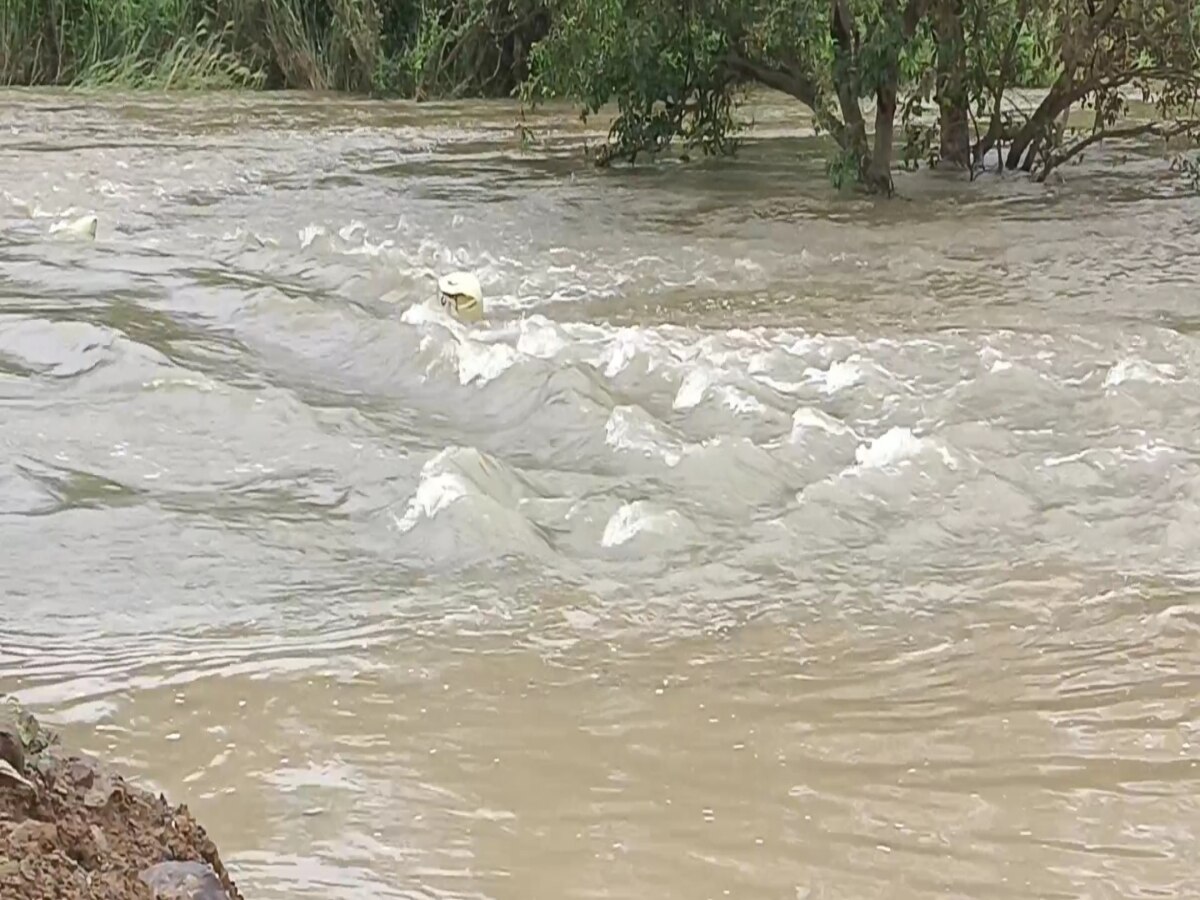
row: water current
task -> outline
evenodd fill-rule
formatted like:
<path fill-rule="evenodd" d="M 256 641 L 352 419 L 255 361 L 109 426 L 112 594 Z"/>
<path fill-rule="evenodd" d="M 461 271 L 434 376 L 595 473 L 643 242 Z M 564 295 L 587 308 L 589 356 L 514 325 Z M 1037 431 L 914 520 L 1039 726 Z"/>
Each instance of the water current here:
<path fill-rule="evenodd" d="M 192 808 L 214 837 L 248 900 L 696 898 L 1095 900 L 1200 897 L 1200 245 L 1200 205 L 1150 148 L 1110 148 L 1043 187 L 1012 176 L 902 175 L 891 203 L 834 194 L 823 174 L 823 152 L 787 101 L 763 100 L 741 158 L 597 171 L 580 154 L 603 133 L 561 109 L 543 114 L 522 146 L 512 104 L 409 105 L 302 95 L 130 96 L 8 91 L 0 117 L 0 684 L 84 747 Z M 432 304 L 434 275 L 465 267 L 481 277 L 489 322 L 477 329 L 446 321 Z M 94 243 L 48 233 L 58 220 L 94 210 L 100 221 Z"/>

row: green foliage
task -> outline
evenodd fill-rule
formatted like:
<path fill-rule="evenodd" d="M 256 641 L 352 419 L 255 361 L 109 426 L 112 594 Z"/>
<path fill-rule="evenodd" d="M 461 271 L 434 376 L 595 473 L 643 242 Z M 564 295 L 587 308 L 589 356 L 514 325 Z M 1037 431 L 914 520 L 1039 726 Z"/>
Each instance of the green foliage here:
<path fill-rule="evenodd" d="M 254 71 L 227 49 L 228 32 L 212 28 L 212 20 L 185 0 L 115 0 L 106 4 L 81 0 L 6 0 L 0 7 L 0 80 L 7 84 L 22 83 L 122 84 L 134 87 L 159 85 L 177 88 L 255 86 L 261 82 L 261 73 Z"/>
<path fill-rule="evenodd" d="M 0 84 L 105 84 L 138 88 L 279 87 L 417 96 L 503 95 L 511 93 L 526 73 L 529 48 L 547 29 L 542 0 L 102 0 L 0 0 Z"/>
<path fill-rule="evenodd" d="M 526 74 L 529 47 L 545 31 L 545 10 L 541 0 L 411 0 L 407 3 L 391 3 L 392 20 L 384 30 L 386 52 L 393 68 L 390 82 L 398 92 L 421 97 L 433 95 L 452 98 L 480 94 L 492 96 L 511 94 Z"/>
<path fill-rule="evenodd" d="M 856 102 L 873 98 L 899 79 L 915 79 L 928 65 L 931 53 L 927 31 L 918 35 L 897 3 L 886 0 L 837 0 L 843 16 L 831 16 L 829 3 L 816 0 L 712 0 L 702 6 L 688 0 L 548 0 L 552 28 L 534 51 L 532 73 L 523 95 L 532 104 L 548 97 L 569 97 L 578 101 L 586 117 L 612 101 L 618 107 L 602 162 L 614 157 L 634 160 L 640 152 L 663 152 L 676 138 L 709 154 L 735 150 L 737 91 L 750 83 L 765 84 L 791 93 L 811 108 L 818 128 L 831 134 L 852 160 L 836 171 L 870 169 L 865 127 Z"/>
<path fill-rule="evenodd" d="M 577 100 L 585 117 L 614 102 L 617 113 L 599 162 L 662 152 L 675 140 L 713 152 L 733 151 L 738 91 L 750 84 L 790 93 L 812 111 L 815 126 L 835 142 L 828 169 L 832 182 L 890 192 L 894 129 L 898 123 L 904 143 L 900 165 L 938 164 L 946 153 L 973 172 L 989 150 L 1007 143 L 1006 167 L 1027 169 L 1041 178 L 1098 139 L 1135 133 L 1192 134 L 1192 107 L 1200 93 L 1197 18 L 1189 0 L 734 0 L 645 0 L 547 0 L 551 29 L 534 51 L 531 76 L 522 93 L 531 104 L 553 96 Z M 1130 113 L 1124 89 L 1140 86 L 1153 96 L 1162 125 L 1130 131 L 1116 126 Z M 1065 118 L 1071 107 L 1095 110 L 1094 125 L 1085 136 L 1070 133 Z M 1014 102 L 1014 88 L 1049 89 L 1033 110 Z M 874 127 L 869 129 L 865 110 L 873 107 Z"/>
<path fill-rule="evenodd" d="M 690 5 L 634 0 L 551 0 L 549 7 L 552 24 L 546 37 L 536 45 L 531 58 L 531 76 L 522 86 L 523 99 L 535 103 L 543 98 L 565 96 L 579 100 L 585 120 L 615 98 L 619 111 L 610 131 L 610 142 L 598 160 L 603 164 L 616 157 L 635 159 L 639 153 L 660 153 L 679 137 L 689 147 L 700 147 L 705 154 L 733 152 L 736 148 L 736 97 L 730 76 L 720 66 L 727 39 L 720 22 L 700 15 Z"/>

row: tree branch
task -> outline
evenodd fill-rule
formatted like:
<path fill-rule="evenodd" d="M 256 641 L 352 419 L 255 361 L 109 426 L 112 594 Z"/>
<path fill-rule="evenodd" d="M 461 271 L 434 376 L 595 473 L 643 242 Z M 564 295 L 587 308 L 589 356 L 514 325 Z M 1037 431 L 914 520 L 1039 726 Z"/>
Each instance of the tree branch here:
<path fill-rule="evenodd" d="M 1193 118 L 1172 123 L 1150 122 L 1117 128 L 1095 130 L 1087 136 L 1064 148 L 1051 153 L 1044 168 L 1035 179 L 1039 182 L 1044 182 L 1051 172 L 1094 145 L 1108 139 L 1125 139 L 1151 135 L 1155 135 L 1165 140 L 1190 132 L 1200 130 L 1200 118 Z"/>
<path fill-rule="evenodd" d="M 731 50 L 726 55 L 725 64 L 732 72 L 740 77 L 759 82 L 765 86 L 783 92 L 799 100 L 814 110 L 818 103 L 819 89 L 816 82 L 797 73 L 781 67 L 765 65 L 746 58 L 735 50 Z"/>
<path fill-rule="evenodd" d="M 808 78 L 791 68 L 768 65 L 749 59 L 734 49 L 727 52 L 724 65 L 731 73 L 740 78 L 751 80 L 794 97 L 809 108 L 818 124 L 832 135 L 839 145 L 843 145 L 845 137 L 845 126 L 829 109 L 823 98 L 821 89 L 815 80 Z"/>

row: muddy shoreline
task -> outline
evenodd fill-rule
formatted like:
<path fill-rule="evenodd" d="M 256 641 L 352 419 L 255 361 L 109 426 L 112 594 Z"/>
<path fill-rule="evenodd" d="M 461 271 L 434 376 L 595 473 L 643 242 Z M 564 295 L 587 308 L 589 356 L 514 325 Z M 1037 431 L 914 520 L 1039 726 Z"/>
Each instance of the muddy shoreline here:
<path fill-rule="evenodd" d="M 62 746 L 60 739 L 10 699 L 0 699 L 0 896 L 5 900 L 101 900 L 244 900 L 222 863 L 217 848 L 185 805 L 177 805 L 134 784 L 96 758 Z"/>

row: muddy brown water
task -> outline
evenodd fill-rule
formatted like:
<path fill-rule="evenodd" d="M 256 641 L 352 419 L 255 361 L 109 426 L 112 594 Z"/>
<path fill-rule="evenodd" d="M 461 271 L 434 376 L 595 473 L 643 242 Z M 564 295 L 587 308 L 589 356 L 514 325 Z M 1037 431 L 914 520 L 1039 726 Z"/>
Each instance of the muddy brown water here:
<path fill-rule="evenodd" d="M 905 176 L 891 204 L 834 197 L 822 177 L 822 155 L 786 103 L 762 102 L 757 137 L 737 160 L 597 173 L 578 160 L 577 142 L 597 137 L 561 109 L 539 119 L 536 143 L 519 145 L 509 104 L 404 105 L 308 96 L 121 96 L 11 90 L 0 105 L 0 685 L 86 747 L 189 805 L 211 831 L 247 898 L 961 898 L 1006 900 L 1200 897 L 1200 454 L 1200 207 L 1149 148 L 1109 148 L 1045 187 L 1006 177 Z M 482 332 L 449 327 L 428 307 L 433 273 L 463 267 L 480 274 L 492 323 Z M 49 239 L 53 222 L 89 210 L 101 216 L 95 244 Z"/>

